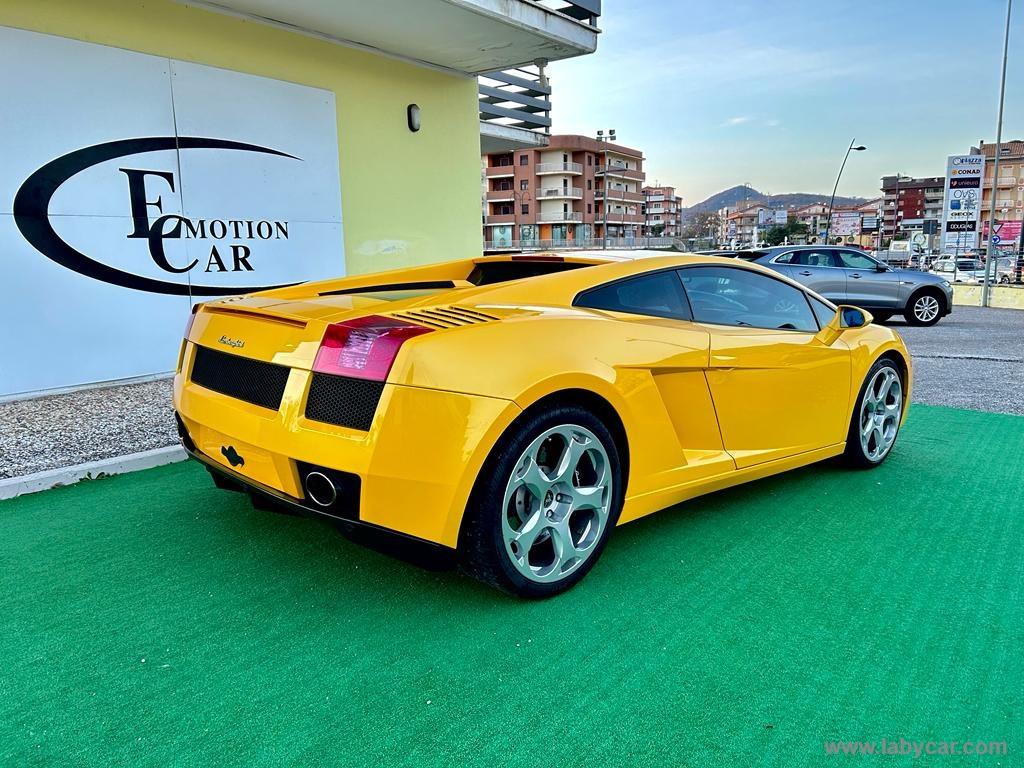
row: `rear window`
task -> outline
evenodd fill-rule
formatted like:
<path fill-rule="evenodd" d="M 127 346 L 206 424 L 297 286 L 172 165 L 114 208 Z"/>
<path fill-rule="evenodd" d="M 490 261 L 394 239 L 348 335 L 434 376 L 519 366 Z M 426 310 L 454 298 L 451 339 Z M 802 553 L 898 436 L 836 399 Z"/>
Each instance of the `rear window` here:
<path fill-rule="evenodd" d="M 557 261 L 533 261 L 525 260 L 483 262 L 476 265 L 467 278 L 469 282 L 479 286 L 488 285 L 531 277 L 562 272 L 591 265 L 583 263 L 576 263 Z"/>
<path fill-rule="evenodd" d="M 735 257 L 742 260 L 753 262 L 762 257 L 767 255 L 767 251 L 742 251 L 736 253 Z"/>

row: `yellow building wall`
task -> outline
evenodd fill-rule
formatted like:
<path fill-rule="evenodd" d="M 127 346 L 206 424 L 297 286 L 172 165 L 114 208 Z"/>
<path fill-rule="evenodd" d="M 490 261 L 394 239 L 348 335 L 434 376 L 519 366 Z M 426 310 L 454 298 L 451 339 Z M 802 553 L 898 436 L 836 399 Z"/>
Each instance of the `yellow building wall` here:
<path fill-rule="evenodd" d="M 349 273 L 374 271 L 405 265 L 480 255 L 483 244 L 480 223 L 480 160 L 477 86 L 473 78 L 454 75 L 276 28 L 265 24 L 161 0 L 0 0 L 0 25 L 47 33 L 333 90 L 336 96 L 345 255 Z M 421 106 L 422 129 L 414 134 L 407 129 L 406 107 L 411 102 Z"/>

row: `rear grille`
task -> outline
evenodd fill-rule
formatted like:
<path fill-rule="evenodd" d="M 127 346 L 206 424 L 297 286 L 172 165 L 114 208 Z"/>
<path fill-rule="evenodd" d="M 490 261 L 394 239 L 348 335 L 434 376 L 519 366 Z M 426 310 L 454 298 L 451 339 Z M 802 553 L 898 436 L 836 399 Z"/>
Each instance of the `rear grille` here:
<path fill-rule="evenodd" d="M 364 431 L 369 430 L 385 383 L 329 374 L 314 372 L 312 377 L 304 415 L 312 420 Z"/>
<path fill-rule="evenodd" d="M 203 347 L 197 345 L 190 377 L 192 382 L 202 387 L 255 405 L 274 410 L 279 408 L 290 371 L 288 367 L 251 359 Z"/>
<path fill-rule="evenodd" d="M 453 305 L 445 307 L 434 307 L 393 313 L 393 317 L 431 327 L 438 328 L 449 328 L 489 322 L 498 320 L 498 317 L 473 309 Z"/>

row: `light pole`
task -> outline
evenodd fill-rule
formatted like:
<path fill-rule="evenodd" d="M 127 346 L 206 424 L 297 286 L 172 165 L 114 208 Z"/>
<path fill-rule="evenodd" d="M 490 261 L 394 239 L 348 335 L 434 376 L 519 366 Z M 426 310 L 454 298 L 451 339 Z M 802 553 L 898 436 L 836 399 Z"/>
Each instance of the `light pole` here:
<path fill-rule="evenodd" d="M 994 268 L 993 239 L 995 235 L 996 203 L 999 179 L 998 175 L 1001 144 L 1001 135 L 1003 119 L 1008 47 L 1012 7 L 1012 0 L 1007 0 L 1005 31 L 1001 66 L 1000 89 L 998 108 L 996 139 L 993 168 L 991 208 L 989 217 L 988 236 L 986 251 L 985 278 L 983 287 L 982 306 L 989 306 L 990 296 L 990 280 L 998 278 L 998 270 Z"/>
<path fill-rule="evenodd" d="M 829 244 L 832 217 L 832 210 L 834 206 L 834 201 L 840 180 L 851 151 L 863 151 L 867 149 L 864 145 L 854 146 L 856 138 L 852 139 L 840 168 L 834 187 L 830 202 L 827 221 L 825 239 L 825 245 Z"/>

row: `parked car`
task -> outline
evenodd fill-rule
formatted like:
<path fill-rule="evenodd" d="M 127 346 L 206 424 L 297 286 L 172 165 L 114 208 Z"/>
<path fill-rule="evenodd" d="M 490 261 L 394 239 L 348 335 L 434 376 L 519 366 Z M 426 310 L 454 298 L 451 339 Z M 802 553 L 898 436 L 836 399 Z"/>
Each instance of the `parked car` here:
<path fill-rule="evenodd" d="M 614 527 L 708 492 L 842 455 L 855 467 L 875 467 L 891 452 L 906 413 L 911 361 L 899 334 L 875 324 L 857 307 L 836 307 L 789 278 L 737 259 L 648 252 L 599 251 L 590 253 L 494 256 L 297 285 L 197 305 L 186 329 L 172 397 L 182 444 L 211 473 L 217 486 L 246 493 L 262 506 L 329 519 L 349 533 L 361 531 L 450 554 L 474 577 L 520 596 L 543 597 L 570 588 L 594 566 Z"/>
<path fill-rule="evenodd" d="M 958 258 L 944 257 L 935 261 L 932 266 L 932 272 L 953 283 L 978 283 L 984 281 L 985 269 L 983 262 L 979 259 L 971 258 Z"/>
<path fill-rule="evenodd" d="M 933 325 L 952 311 L 952 285 L 945 277 L 915 270 L 893 268 L 858 249 L 836 246 L 778 246 L 770 248 L 738 253 L 736 257 L 760 264 L 798 281 L 837 304 L 850 304 L 869 310 L 880 323 L 899 313 L 903 314 L 907 322 L 914 325 Z"/>

